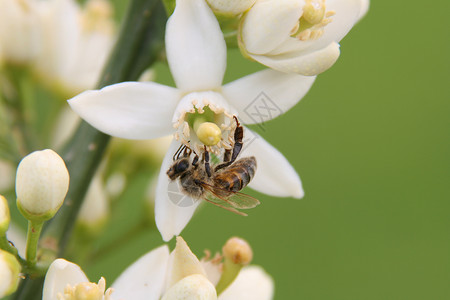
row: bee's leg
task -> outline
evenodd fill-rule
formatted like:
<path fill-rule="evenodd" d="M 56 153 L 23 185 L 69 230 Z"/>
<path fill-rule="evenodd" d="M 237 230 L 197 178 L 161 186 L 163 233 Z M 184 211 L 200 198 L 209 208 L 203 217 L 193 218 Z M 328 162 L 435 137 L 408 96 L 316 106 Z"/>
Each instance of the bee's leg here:
<path fill-rule="evenodd" d="M 227 162 L 231 160 L 231 153 L 232 155 L 231 149 L 226 149 L 224 153 L 223 162 Z"/>
<path fill-rule="evenodd" d="M 242 149 L 243 143 L 243 128 L 238 121 L 236 116 L 234 116 L 234 118 L 237 124 L 237 126 L 234 133 L 234 143 L 232 155 L 230 160 L 223 163 L 219 165 L 215 168 L 216 171 L 220 169 L 228 166 L 232 164 L 236 159 Z"/>
<path fill-rule="evenodd" d="M 211 171 L 210 164 L 209 159 L 210 161 L 209 153 L 206 148 L 206 147 L 205 145 L 205 150 L 204 154 L 205 160 L 205 170 L 209 178 L 210 176 L 211 178 Z"/>
<path fill-rule="evenodd" d="M 196 154 L 192 162 L 192 165 L 196 168 L 198 165 L 199 156 L 197 155 Z"/>
<path fill-rule="evenodd" d="M 179 154 L 177 157 L 177 153 L 178 154 L 181 152 L 184 145 L 182 144 L 181 144 L 177 151 L 175 153 L 173 157 L 173 159 L 174 161 L 179 158 Z"/>

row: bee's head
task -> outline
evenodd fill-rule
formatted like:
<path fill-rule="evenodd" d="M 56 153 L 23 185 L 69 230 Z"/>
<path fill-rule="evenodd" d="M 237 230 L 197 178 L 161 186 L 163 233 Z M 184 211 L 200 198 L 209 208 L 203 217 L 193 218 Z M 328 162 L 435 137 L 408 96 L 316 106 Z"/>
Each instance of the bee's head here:
<path fill-rule="evenodd" d="M 185 157 L 175 161 L 172 166 L 171 166 L 167 172 L 167 174 L 171 180 L 174 180 L 180 176 L 187 171 L 190 165 L 190 163 L 189 158 Z"/>

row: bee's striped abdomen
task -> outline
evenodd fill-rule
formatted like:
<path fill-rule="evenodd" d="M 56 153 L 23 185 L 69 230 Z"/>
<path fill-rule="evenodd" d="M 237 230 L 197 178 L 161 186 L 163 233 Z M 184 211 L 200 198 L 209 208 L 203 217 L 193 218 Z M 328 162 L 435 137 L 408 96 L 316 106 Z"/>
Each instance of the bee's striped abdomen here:
<path fill-rule="evenodd" d="M 237 192 L 243 189 L 252 179 L 255 173 L 256 167 L 256 161 L 254 157 L 247 157 L 241 159 L 237 161 L 228 168 L 217 174 L 214 179 L 217 185 L 226 190 L 234 192 Z"/>

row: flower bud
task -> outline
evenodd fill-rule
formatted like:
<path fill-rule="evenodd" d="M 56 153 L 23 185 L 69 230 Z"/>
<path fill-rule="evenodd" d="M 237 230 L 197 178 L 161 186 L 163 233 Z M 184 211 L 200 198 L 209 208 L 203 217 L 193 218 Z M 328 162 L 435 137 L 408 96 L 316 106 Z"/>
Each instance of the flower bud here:
<path fill-rule="evenodd" d="M 231 260 L 234 264 L 245 265 L 249 264 L 253 257 L 253 253 L 251 248 L 249 244 L 244 240 L 240 238 L 236 237 L 231 237 L 227 242 L 222 249 L 224 257 Z"/>
<path fill-rule="evenodd" d="M 10 216 L 9 207 L 6 198 L 4 198 L 1 194 L 0 197 L 0 237 L 5 235 L 5 234 L 8 229 L 10 221 Z"/>
<path fill-rule="evenodd" d="M 55 214 L 62 204 L 67 193 L 69 184 L 69 174 L 64 162 L 60 156 L 52 150 L 48 150 L 36 151 L 26 156 L 20 163 L 17 170 L 16 179 L 16 185 L 17 205 L 22 214 L 29 220 L 38 220 L 42 221 L 50 219 Z"/>
<path fill-rule="evenodd" d="M 195 274 L 186 277 L 179 281 L 166 292 L 161 300 L 213 300 L 217 299 L 217 294 L 215 288 L 211 282 L 204 276 L 200 274 Z"/>
<path fill-rule="evenodd" d="M 19 275 L 21 268 L 19 263 L 15 257 L 11 254 L 5 251 L 0 250 L 0 298 L 8 295 L 14 292 L 17 288 L 19 281 Z"/>
<path fill-rule="evenodd" d="M 257 0 L 207 0 L 208 3 L 213 10 L 217 13 L 228 15 L 237 15 L 242 13 L 246 11 L 252 7 L 256 1 Z"/>

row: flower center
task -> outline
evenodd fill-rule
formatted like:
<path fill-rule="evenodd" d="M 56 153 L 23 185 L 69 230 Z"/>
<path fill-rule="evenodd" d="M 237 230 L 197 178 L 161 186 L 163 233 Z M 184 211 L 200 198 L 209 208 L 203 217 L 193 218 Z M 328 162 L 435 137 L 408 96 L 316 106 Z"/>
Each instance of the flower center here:
<path fill-rule="evenodd" d="M 230 110 L 229 106 L 220 94 L 213 92 L 199 92 L 186 95 L 180 102 L 173 119 L 175 129 L 174 138 L 195 151 L 198 155 L 203 153 L 205 145 L 208 151 L 220 156 L 223 149 L 231 149 L 233 141 L 231 137 L 236 125 L 233 119 L 233 114 Z"/>
<path fill-rule="evenodd" d="M 296 25 L 291 31 L 292 35 L 291 36 L 295 37 L 302 41 L 313 40 L 318 39 L 323 33 L 326 25 L 332 22 L 331 16 L 332 16 L 336 13 L 333 11 L 326 11 L 326 7 L 325 0 L 305 0 L 306 3 L 303 7 L 303 12 L 302 16 L 299 21 Z"/>
<path fill-rule="evenodd" d="M 64 291 L 64 295 L 59 293 L 57 296 L 58 300 L 112 300 L 111 296 L 110 296 L 113 291 L 110 287 L 105 293 L 106 282 L 105 279 L 102 277 L 97 284 L 89 282 L 85 282 L 78 284 L 74 286 L 67 285 Z"/>

